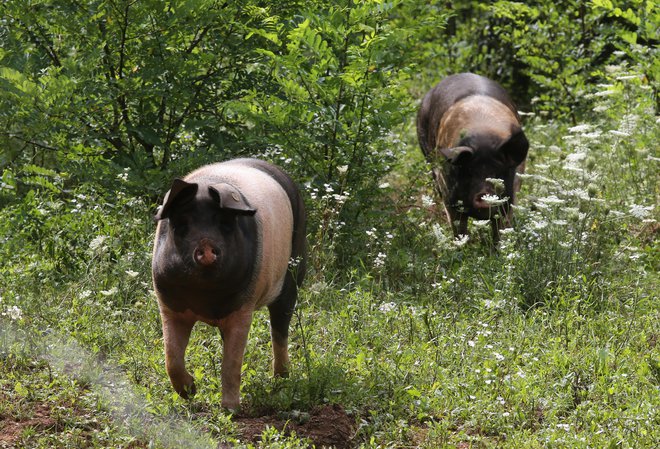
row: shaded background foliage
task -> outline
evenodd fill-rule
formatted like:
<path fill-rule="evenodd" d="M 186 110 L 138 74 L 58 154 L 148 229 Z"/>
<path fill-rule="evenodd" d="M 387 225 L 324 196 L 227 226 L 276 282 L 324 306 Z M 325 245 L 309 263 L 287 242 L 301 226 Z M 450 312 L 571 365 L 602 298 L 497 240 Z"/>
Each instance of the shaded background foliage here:
<path fill-rule="evenodd" d="M 5 1 L 0 7 L 0 169 L 2 173 L 0 205 L 24 211 L 13 232 L 28 232 L 29 241 L 42 241 L 56 226 L 38 219 L 24 227 L 34 213 L 33 200 L 58 203 L 62 228 L 67 228 L 78 194 L 96 203 L 116 204 L 118 191 L 153 207 L 173 177 L 201 164 L 243 155 L 264 157 L 282 165 L 314 195 L 324 196 L 323 210 L 312 210 L 312 231 L 341 263 L 363 257 L 364 229 L 381 216 L 391 190 L 379 188 L 402 150 L 401 138 L 411 125 L 417 100 L 434 83 L 451 72 L 472 71 L 497 79 L 512 91 L 521 108 L 575 120 L 590 104 L 586 97 L 592 83 L 598 83 L 615 51 L 624 52 L 623 59 L 645 68 L 646 81 L 657 93 L 658 77 L 657 38 L 658 12 L 651 1 L 538 2 L 410 1 L 215 1 L 205 0 L 155 1 L 101 0 L 89 1 Z M 62 239 L 61 253 L 69 254 L 70 241 Z"/>

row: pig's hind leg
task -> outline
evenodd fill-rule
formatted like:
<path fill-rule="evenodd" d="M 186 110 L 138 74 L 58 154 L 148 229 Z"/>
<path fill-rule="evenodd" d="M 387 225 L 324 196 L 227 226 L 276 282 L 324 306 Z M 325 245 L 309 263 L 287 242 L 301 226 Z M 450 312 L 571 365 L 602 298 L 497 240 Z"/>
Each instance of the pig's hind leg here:
<path fill-rule="evenodd" d="M 293 274 L 290 270 L 286 275 L 282 290 L 280 294 L 275 301 L 268 306 L 270 317 L 271 336 L 273 349 L 273 372 L 275 376 L 284 377 L 288 377 L 289 367 L 288 340 L 289 327 L 294 311 L 297 298 L 297 287 Z"/>

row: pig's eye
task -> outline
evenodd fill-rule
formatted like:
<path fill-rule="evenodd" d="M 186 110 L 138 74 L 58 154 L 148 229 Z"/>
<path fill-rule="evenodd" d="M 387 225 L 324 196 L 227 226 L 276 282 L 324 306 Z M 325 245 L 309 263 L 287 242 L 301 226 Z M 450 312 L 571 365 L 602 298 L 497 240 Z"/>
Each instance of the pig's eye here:
<path fill-rule="evenodd" d="M 186 233 L 188 229 L 188 224 L 186 220 L 181 217 L 173 217 L 170 221 L 170 225 L 172 226 L 174 232 L 177 234 L 181 235 Z"/>

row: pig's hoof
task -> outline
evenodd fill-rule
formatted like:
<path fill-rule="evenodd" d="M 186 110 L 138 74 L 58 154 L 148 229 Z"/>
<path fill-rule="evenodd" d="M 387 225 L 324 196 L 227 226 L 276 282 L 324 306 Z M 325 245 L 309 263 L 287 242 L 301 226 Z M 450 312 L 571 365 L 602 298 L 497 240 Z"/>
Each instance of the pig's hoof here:
<path fill-rule="evenodd" d="M 222 408 L 226 410 L 228 412 L 232 414 L 237 414 L 240 410 L 240 403 L 226 403 L 222 402 Z"/>
<path fill-rule="evenodd" d="M 196 387 L 194 383 L 192 383 L 188 385 L 184 385 L 180 390 L 177 390 L 177 393 L 184 399 L 192 399 L 192 398 L 196 393 Z"/>

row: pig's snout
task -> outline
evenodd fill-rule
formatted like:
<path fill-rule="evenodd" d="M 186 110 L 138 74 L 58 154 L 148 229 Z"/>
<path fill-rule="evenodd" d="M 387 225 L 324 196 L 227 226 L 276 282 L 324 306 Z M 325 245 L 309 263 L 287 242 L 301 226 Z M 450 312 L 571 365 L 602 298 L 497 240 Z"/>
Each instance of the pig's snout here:
<path fill-rule="evenodd" d="M 220 252 L 218 248 L 213 244 L 211 240 L 207 239 L 202 239 L 198 245 L 195 249 L 193 253 L 193 257 L 196 264 L 203 266 L 210 266 L 214 264 L 218 258 Z"/>

